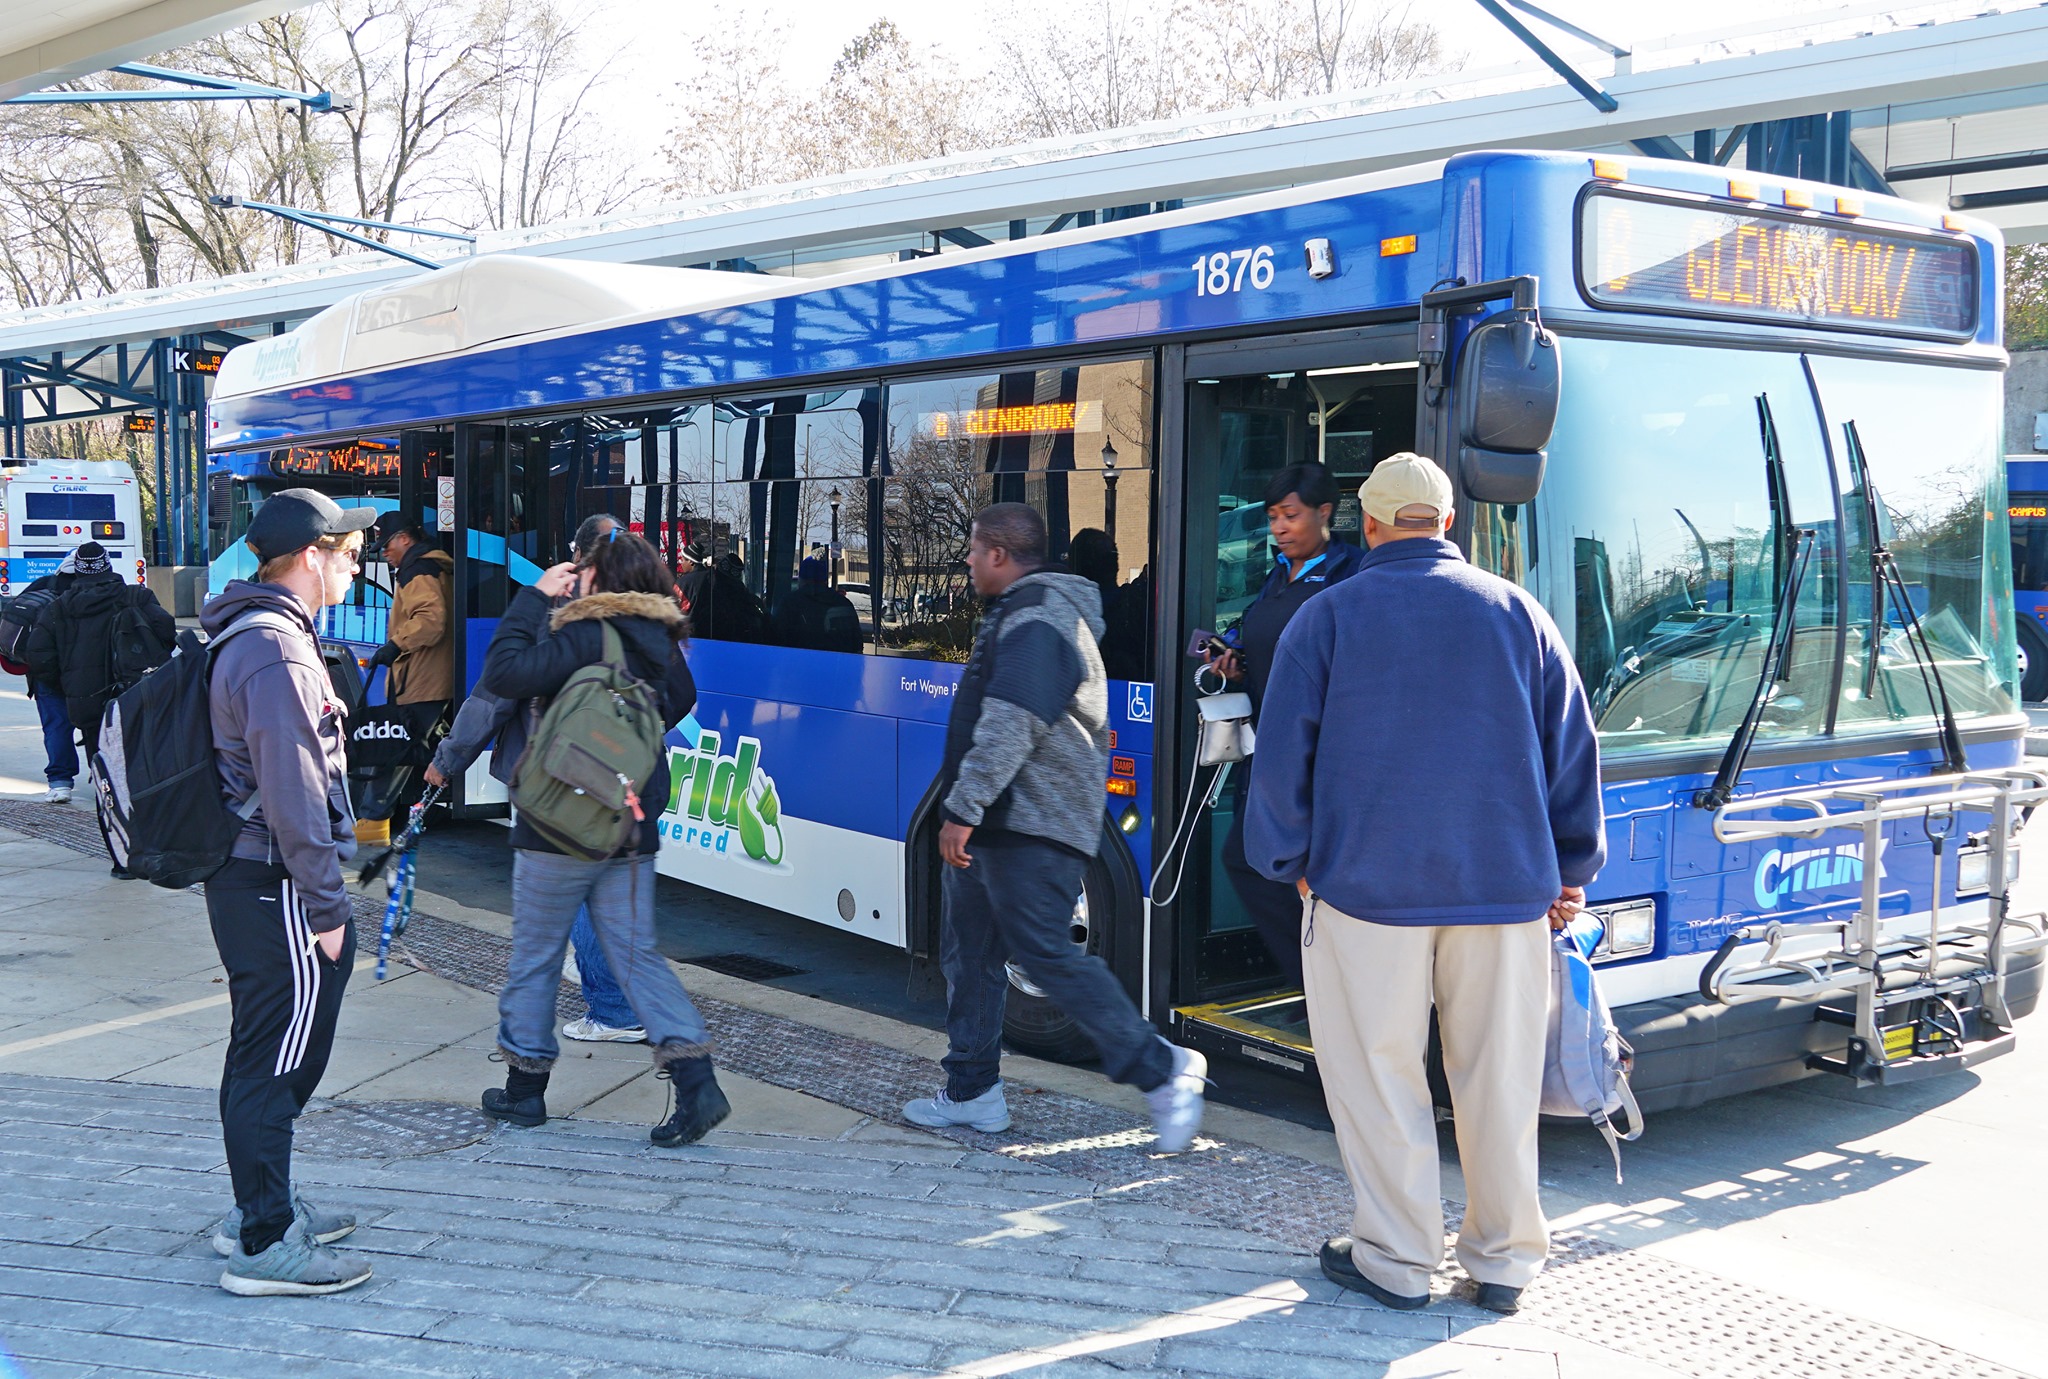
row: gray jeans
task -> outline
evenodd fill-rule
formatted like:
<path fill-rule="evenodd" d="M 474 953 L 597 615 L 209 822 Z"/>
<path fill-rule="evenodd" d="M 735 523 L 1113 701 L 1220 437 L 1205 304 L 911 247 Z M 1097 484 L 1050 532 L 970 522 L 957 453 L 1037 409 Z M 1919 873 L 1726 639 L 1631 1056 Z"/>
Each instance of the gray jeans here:
<path fill-rule="evenodd" d="M 592 863 L 549 852 L 516 849 L 514 865 L 512 952 L 500 1001 L 499 1045 L 512 1065 L 526 1071 L 547 1071 L 560 1054 L 555 1029 L 556 1000 L 566 947 L 579 910 L 586 907 L 603 952 L 661 1067 L 684 1058 L 709 1058 L 708 1028 L 669 964 L 656 949 L 654 920 L 655 866 L 653 857 L 622 857 Z"/>

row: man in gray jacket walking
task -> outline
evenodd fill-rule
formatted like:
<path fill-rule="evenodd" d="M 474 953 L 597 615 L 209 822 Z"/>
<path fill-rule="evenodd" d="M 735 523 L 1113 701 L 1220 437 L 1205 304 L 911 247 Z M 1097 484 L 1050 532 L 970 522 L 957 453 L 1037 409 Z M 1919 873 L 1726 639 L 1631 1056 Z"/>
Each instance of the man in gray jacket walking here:
<path fill-rule="evenodd" d="M 968 562 L 974 588 L 988 606 L 951 708 L 941 777 L 943 861 L 941 963 L 948 985 L 946 1087 L 905 1107 L 905 1118 L 919 1125 L 1001 1131 L 1011 1123 L 999 1074 L 1008 959 L 1088 1033 L 1110 1078 L 1145 1090 L 1162 1151 L 1179 1152 L 1191 1144 L 1201 1121 L 1206 1065 L 1201 1054 L 1172 1046 L 1159 1037 L 1100 958 L 1077 950 L 1069 934 L 1086 867 L 1099 847 L 1107 756 L 1107 684 L 1097 642 L 1104 628 L 1099 591 L 1091 581 L 1047 565 L 1047 531 L 1041 515 L 1023 503 L 996 503 L 973 522 Z"/>

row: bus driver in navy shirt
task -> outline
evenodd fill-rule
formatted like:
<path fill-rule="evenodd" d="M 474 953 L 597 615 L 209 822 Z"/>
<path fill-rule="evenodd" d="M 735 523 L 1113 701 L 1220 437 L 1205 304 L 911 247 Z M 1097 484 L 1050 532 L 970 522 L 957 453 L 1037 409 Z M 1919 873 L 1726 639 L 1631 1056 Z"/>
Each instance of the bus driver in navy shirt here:
<path fill-rule="evenodd" d="M 1338 493 L 1330 473 L 1321 463 L 1305 462 L 1281 469 L 1268 484 L 1264 495 L 1271 543 L 1277 553 L 1274 567 L 1236 628 L 1225 638 L 1232 649 L 1210 658 L 1209 667 L 1252 697 L 1255 724 L 1282 633 L 1308 600 L 1358 571 L 1366 553 L 1333 535 L 1331 525 Z M 1292 887 L 1266 879 L 1247 863 L 1244 850 L 1244 793 L 1259 760 L 1256 754 L 1240 769 L 1236 807 L 1221 851 L 1221 861 L 1236 893 L 1286 979 L 1298 989 L 1303 978 L 1300 948 L 1300 905 Z"/>

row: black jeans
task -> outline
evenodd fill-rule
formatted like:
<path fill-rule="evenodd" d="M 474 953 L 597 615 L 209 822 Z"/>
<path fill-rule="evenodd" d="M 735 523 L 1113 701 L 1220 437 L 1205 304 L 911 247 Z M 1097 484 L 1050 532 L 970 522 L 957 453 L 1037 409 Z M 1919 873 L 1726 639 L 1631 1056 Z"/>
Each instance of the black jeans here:
<path fill-rule="evenodd" d="M 967 1101 L 988 1091 L 999 1079 L 1001 1034 L 1009 981 L 1005 959 L 1012 960 L 1064 1012 L 1080 1025 L 1100 1053 L 1104 1072 L 1114 1080 L 1150 1091 L 1165 1082 L 1172 1071 L 1172 1055 L 1100 957 L 1083 953 L 1071 940 L 1071 924 L 1087 861 L 1071 851 L 1013 833 L 997 844 L 970 843 L 970 868 L 946 868 L 942 886 L 941 966 L 947 981 L 949 1052 L 942 1061 L 950 1100 Z"/>
<path fill-rule="evenodd" d="M 208 913 L 220 958 L 227 971 L 233 1023 L 219 1095 L 223 1137 L 237 1205 L 243 1210 L 242 1243 L 248 1253 L 258 1253 L 280 1238 L 292 1222 L 290 1163 L 294 1122 L 320 1083 L 328 1061 L 342 996 L 353 966 L 355 946 L 353 923 L 346 930 L 339 958 L 331 963 L 317 947 L 284 866 L 233 858 L 204 885 Z"/>

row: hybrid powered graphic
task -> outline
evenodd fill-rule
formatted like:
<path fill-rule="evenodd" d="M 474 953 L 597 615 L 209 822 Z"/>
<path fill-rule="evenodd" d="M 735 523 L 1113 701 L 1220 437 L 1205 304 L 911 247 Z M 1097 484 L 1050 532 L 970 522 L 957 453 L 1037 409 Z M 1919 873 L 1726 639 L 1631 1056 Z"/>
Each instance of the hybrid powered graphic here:
<path fill-rule="evenodd" d="M 720 734 L 706 729 L 693 749 L 670 749 L 671 795 L 659 827 L 663 837 L 684 846 L 726 855 L 735 832 L 746 858 L 772 866 L 781 864 L 785 850 L 778 794 L 772 778 L 758 767 L 761 745 L 757 738 L 740 736 L 732 755 L 722 755 Z"/>

